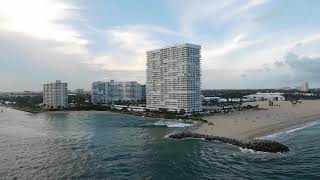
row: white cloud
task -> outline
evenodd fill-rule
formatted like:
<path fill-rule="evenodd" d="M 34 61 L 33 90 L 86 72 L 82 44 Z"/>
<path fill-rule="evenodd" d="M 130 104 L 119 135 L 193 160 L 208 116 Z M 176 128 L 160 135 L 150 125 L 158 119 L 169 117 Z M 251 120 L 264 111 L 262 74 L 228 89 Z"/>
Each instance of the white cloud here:
<path fill-rule="evenodd" d="M 268 2 L 268 0 L 248 0 L 250 1 L 246 1 L 248 2 L 239 8 L 240 10 L 240 12 L 253 8 L 257 6 L 263 5 L 264 4 Z"/>
<path fill-rule="evenodd" d="M 87 52 L 84 46 L 88 44 L 88 40 L 84 39 L 78 31 L 71 26 L 66 24 L 65 21 L 73 19 L 78 16 L 75 12 L 76 8 L 75 6 L 62 0 L 0 0 L 0 29 L 7 31 L 20 33 L 39 39 L 53 41 L 64 45 L 61 46 L 54 49 L 67 53 L 80 53 L 82 54 Z"/>
<path fill-rule="evenodd" d="M 177 1 L 175 8 L 179 10 L 177 11 L 181 27 L 181 32 L 190 39 L 195 42 L 200 42 L 203 48 L 202 53 L 203 69 L 220 68 L 224 68 L 229 67 L 230 69 L 234 69 L 232 64 L 235 62 L 230 63 L 238 53 L 238 59 L 242 59 L 240 54 L 244 54 L 246 56 L 245 50 L 254 46 L 263 44 L 264 36 L 258 38 L 252 35 L 259 31 L 259 27 L 253 19 L 260 13 L 257 9 L 267 4 L 270 0 L 235 0 L 217 1 L 205 0 L 200 3 L 197 1 Z M 207 29 L 204 32 L 203 29 Z"/>
<path fill-rule="evenodd" d="M 303 26 L 290 27 L 286 29 L 272 22 L 256 21 L 257 17 L 263 17 L 267 11 L 277 7 L 277 1 L 261 0 L 225 0 L 221 1 L 205 0 L 198 1 L 186 0 L 168 1 L 177 19 L 173 15 L 167 24 L 179 26 L 172 30 L 161 25 L 149 24 L 131 24 L 130 20 L 117 26 L 108 27 L 108 23 L 99 23 L 99 28 L 92 24 L 84 24 L 80 9 L 72 1 L 64 0 L 0 0 L 0 39 L 3 45 L 1 49 L 10 52 L 7 58 L 0 58 L 6 63 L 17 60 L 13 63 L 19 63 L 22 59 L 30 64 L 30 69 L 35 67 L 39 69 L 52 70 L 49 74 L 53 76 L 64 74 L 64 78 L 74 76 L 69 69 L 76 73 L 80 68 L 83 77 L 91 77 L 89 81 L 103 79 L 103 77 L 119 80 L 129 80 L 139 79 L 142 83 L 145 75 L 146 51 L 175 43 L 184 42 L 197 43 L 202 46 L 203 87 L 210 88 L 233 87 L 256 87 L 260 85 L 269 86 L 272 82 L 264 83 L 264 78 L 271 76 L 268 80 L 276 79 L 278 75 L 286 76 L 290 75 L 290 68 L 283 67 L 272 71 L 272 76 L 268 71 L 272 64 L 285 56 L 289 51 L 297 54 L 319 56 L 317 44 L 320 39 L 320 34 L 313 32 L 311 28 Z M 4 42 L 12 42 L 12 46 L 8 45 Z M 15 54 L 22 55 L 13 59 Z M 3 41 L 11 37 L 12 41 Z"/>
<path fill-rule="evenodd" d="M 173 31 L 159 26 L 151 25 L 127 25 L 125 26 L 113 27 L 107 30 L 106 29 L 107 39 L 107 50 L 103 54 L 99 56 L 99 55 L 88 61 L 83 62 L 97 69 L 112 70 L 124 70 L 128 71 L 133 70 L 145 70 L 146 60 L 146 51 L 163 46 L 164 42 L 159 37 L 164 35 L 167 36 L 177 36 L 177 33 Z"/>
<path fill-rule="evenodd" d="M 95 57 L 93 60 L 87 61 L 82 62 L 89 65 L 92 67 L 97 70 L 101 70 L 120 71 L 126 71 L 137 70 L 141 70 L 145 69 L 144 65 L 145 64 L 137 62 L 140 60 L 133 58 L 139 58 L 137 57 L 133 57 L 129 59 L 127 58 L 129 57 L 121 57 L 121 55 L 114 54 L 110 56 L 107 55 Z M 119 62 L 116 60 L 120 58 L 126 58 L 124 59 L 129 60 L 134 61 L 132 62 L 121 62 L 122 60 Z"/>
<path fill-rule="evenodd" d="M 245 35 L 243 34 L 239 34 L 232 39 L 222 43 L 218 44 L 210 45 L 210 43 L 206 46 L 203 53 L 204 53 L 204 55 L 205 59 L 209 59 L 221 56 L 227 55 L 237 50 L 247 47 L 256 43 L 258 42 L 256 41 L 252 40 L 247 40 Z"/>
<path fill-rule="evenodd" d="M 244 15 L 247 15 L 251 13 L 248 11 L 253 10 L 257 7 L 265 4 L 269 1 L 267 0 L 247 0 L 243 1 L 231 1 L 228 6 L 226 6 L 218 11 L 216 16 L 218 17 L 214 18 L 214 16 L 211 17 L 217 20 L 214 21 L 219 22 L 224 22 L 232 19 L 233 18 L 241 18 L 243 14 Z"/>
<path fill-rule="evenodd" d="M 232 20 L 237 19 L 239 23 L 243 23 L 243 18 L 250 14 L 250 11 L 255 9 L 255 8 L 265 4 L 269 1 L 267 0 L 225 0 L 221 1 L 203 0 L 201 2 L 197 1 L 187 0 L 179 0 L 174 2 L 168 1 L 171 7 L 173 4 L 175 8 L 172 8 L 178 17 L 182 32 L 186 35 L 193 37 L 197 36 L 196 31 L 197 27 L 201 27 L 209 25 L 220 25 L 228 22 Z"/>
<path fill-rule="evenodd" d="M 282 34 L 278 35 L 270 36 L 266 37 L 262 37 L 263 41 L 261 41 L 253 51 L 250 50 L 245 52 L 245 55 L 237 57 L 238 59 L 232 66 L 242 69 L 255 69 L 260 68 L 266 64 L 271 64 L 286 56 L 288 52 L 293 52 L 297 49 L 302 49 L 309 44 L 315 42 L 320 41 L 320 34 L 316 33 L 317 34 L 304 35 L 296 37 L 288 36 Z"/>

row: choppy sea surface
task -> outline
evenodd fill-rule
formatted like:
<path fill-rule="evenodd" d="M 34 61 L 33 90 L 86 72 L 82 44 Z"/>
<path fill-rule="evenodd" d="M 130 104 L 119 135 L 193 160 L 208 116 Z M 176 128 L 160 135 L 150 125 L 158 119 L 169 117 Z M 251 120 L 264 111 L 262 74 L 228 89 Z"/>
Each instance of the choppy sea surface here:
<path fill-rule="evenodd" d="M 190 126 L 190 122 L 176 121 L 166 121 L 118 114 L 95 112 L 65 112 L 30 114 L 6 108 L 2 114 L 0 111 L 0 179 L 320 179 L 320 123 L 315 123 L 302 127 L 265 137 L 286 144 L 290 149 L 290 153 L 276 154 L 257 152 L 222 143 L 194 139 L 176 140 L 164 138 L 169 134 L 179 130 L 186 126 Z"/>

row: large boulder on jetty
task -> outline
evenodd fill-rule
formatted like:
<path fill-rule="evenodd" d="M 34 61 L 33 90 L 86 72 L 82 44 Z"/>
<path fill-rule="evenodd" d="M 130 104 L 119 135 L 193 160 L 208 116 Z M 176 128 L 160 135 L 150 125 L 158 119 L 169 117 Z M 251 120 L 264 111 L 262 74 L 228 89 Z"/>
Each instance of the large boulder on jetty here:
<path fill-rule="evenodd" d="M 177 139 L 192 138 L 198 138 L 205 139 L 211 141 L 217 141 L 234 145 L 244 148 L 251 149 L 256 151 L 269 152 L 273 153 L 282 152 L 288 152 L 289 150 L 290 149 L 286 146 L 280 143 L 274 141 L 266 140 L 258 140 L 246 141 L 242 141 L 235 139 L 223 137 L 199 134 L 186 131 L 187 132 L 183 132 L 175 134 L 170 135 L 169 138 Z"/>
<path fill-rule="evenodd" d="M 253 140 L 255 141 L 251 141 L 243 143 L 241 147 L 244 148 L 256 150 L 256 151 L 271 152 L 275 153 L 280 152 L 288 152 L 289 150 L 289 148 L 283 144 L 280 143 L 275 141 L 265 140 Z"/>

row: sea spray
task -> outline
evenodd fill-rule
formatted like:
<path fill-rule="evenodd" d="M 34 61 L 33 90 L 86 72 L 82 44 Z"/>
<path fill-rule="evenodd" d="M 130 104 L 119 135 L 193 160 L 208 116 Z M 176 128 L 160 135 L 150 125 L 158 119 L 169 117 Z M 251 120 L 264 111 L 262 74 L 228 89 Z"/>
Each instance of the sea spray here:
<path fill-rule="evenodd" d="M 193 126 L 193 124 L 181 122 L 179 121 L 175 121 L 163 120 L 159 120 L 161 121 L 156 121 L 158 122 L 148 124 L 147 126 L 157 126 L 155 127 L 160 126 L 174 128 L 178 128 L 189 127 Z"/>

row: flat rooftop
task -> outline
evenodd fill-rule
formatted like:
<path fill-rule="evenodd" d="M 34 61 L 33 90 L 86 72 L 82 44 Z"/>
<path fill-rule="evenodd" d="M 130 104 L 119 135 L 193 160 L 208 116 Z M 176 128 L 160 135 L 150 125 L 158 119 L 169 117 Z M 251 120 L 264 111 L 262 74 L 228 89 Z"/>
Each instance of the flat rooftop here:
<path fill-rule="evenodd" d="M 201 49 L 201 45 L 194 44 L 190 43 L 179 43 L 181 44 L 177 44 L 165 46 L 164 47 L 155 49 L 149 50 L 146 52 L 158 51 L 164 49 L 175 47 L 191 47 Z"/>

